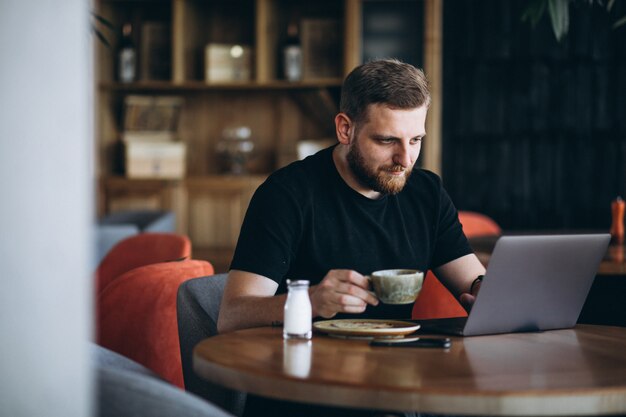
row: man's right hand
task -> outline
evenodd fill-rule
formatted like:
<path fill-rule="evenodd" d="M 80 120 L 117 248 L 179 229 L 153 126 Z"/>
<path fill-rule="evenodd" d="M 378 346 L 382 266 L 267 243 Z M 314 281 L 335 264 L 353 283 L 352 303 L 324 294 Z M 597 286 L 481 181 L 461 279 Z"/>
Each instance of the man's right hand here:
<path fill-rule="evenodd" d="M 361 313 L 366 310 L 367 304 L 376 306 L 379 302 L 375 295 L 369 290 L 369 282 L 368 278 L 352 270 L 331 270 L 318 285 L 311 287 L 310 294 L 313 316 L 320 316 L 326 318 L 331 318 L 340 312 L 345 313 Z"/>

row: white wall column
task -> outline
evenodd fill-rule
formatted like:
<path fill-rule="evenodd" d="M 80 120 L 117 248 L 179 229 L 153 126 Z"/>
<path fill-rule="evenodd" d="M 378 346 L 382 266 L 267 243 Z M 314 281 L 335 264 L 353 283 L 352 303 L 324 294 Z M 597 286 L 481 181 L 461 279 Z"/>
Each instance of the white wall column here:
<path fill-rule="evenodd" d="M 92 246 L 91 232 L 93 199 L 92 148 L 92 82 L 91 59 L 92 37 L 89 27 L 89 2 L 82 0 L 45 1 L 1 0 L 0 5 L 0 360 L 0 416 L 48 416 L 81 417 L 91 415 L 91 375 L 89 371 L 87 342 L 92 334 L 91 272 L 89 268 Z"/>

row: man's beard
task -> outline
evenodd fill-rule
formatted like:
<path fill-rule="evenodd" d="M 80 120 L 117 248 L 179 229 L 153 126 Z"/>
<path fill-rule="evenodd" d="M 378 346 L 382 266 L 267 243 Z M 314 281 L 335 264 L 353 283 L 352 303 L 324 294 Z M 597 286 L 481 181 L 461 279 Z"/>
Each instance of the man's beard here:
<path fill-rule="evenodd" d="M 363 185 L 377 192 L 394 195 L 400 192 L 404 187 L 412 171 L 412 167 L 404 168 L 400 165 L 385 166 L 381 167 L 377 170 L 372 169 L 366 165 L 365 160 L 361 153 L 357 143 L 355 142 L 348 152 L 347 157 L 348 164 L 358 181 Z M 394 176 L 389 173 L 391 171 L 401 171 L 404 170 L 404 175 L 398 176 Z"/>

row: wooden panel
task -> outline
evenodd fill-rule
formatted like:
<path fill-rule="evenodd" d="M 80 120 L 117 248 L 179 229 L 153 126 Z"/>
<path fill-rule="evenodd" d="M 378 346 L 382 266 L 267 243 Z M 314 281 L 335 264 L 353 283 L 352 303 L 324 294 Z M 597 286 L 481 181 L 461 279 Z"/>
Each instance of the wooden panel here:
<path fill-rule="evenodd" d="M 441 147 L 442 135 L 441 131 L 442 121 L 442 83 L 443 79 L 442 68 L 442 57 L 443 39 L 442 35 L 443 11 L 442 0 L 425 0 L 424 5 L 425 11 L 424 28 L 424 72 L 428 78 L 431 96 L 431 102 L 426 121 L 426 130 L 427 136 L 423 146 L 421 158 L 423 167 L 441 175 Z"/>
<path fill-rule="evenodd" d="M 279 101 L 279 117 L 282 122 L 278 124 L 277 139 L 275 144 L 276 148 L 277 166 L 280 167 L 289 164 L 297 159 L 296 142 L 294 139 L 294 132 L 300 131 L 301 127 L 301 121 L 294 103 L 287 97 L 282 97 Z"/>
<path fill-rule="evenodd" d="M 173 35 L 174 41 L 173 54 L 174 58 L 173 69 L 174 82 L 178 83 L 190 80 L 201 79 L 201 75 L 203 64 L 201 61 L 203 47 L 206 39 L 205 30 L 206 23 L 202 19 L 203 15 L 200 10 L 198 2 L 186 0 L 174 0 L 174 20 Z"/>
<path fill-rule="evenodd" d="M 256 34 L 255 45 L 256 51 L 255 55 L 256 63 L 256 81 L 260 83 L 268 82 L 278 78 L 276 63 L 278 40 L 278 29 L 277 16 L 278 14 L 275 0 L 256 0 Z"/>
<path fill-rule="evenodd" d="M 187 10 L 188 6 L 188 2 L 184 0 L 174 0 L 172 5 L 173 9 L 173 23 L 172 32 L 173 36 L 172 45 L 172 75 L 174 83 L 181 83 L 190 78 L 186 74 L 187 65 L 185 59 L 186 54 L 190 47 L 188 44 L 189 41 L 185 34 L 185 31 L 192 28 L 186 28 L 186 16 L 189 12 Z"/>
<path fill-rule="evenodd" d="M 235 248 L 244 215 L 252 195 L 265 177 L 229 177 L 220 177 L 192 178 L 187 181 L 188 205 L 189 235 L 192 241 L 199 249 L 206 248 Z"/>
<path fill-rule="evenodd" d="M 187 234 L 186 201 L 184 183 L 180 181 L 154 180 L 129 180 L 125 178 L 114 178 L 104 179 L 100 185 L 105 203 L 104 208 L 104 214 L 125 210 L 164 210 L 173 211 L 176 217 L 176 231 L 183 234 Z"/>
<path fill-rule="evenodd" d="M 114 196 L 109 199 L 108 204 L 109 212 L 114 212 L 130 210 L 162 210 L 162 200 L 160 195 L 156 194 L 151 195 L 141 195 L 143 196 L 136 195 Z"/>
<path fill-rule="evenodd" d="M 189 218 L 193 226 L 190 230 L 190 236 L 195 245 L 202 247 L 235 247 L 243 215 L 241 212 L 241 199 L 239 194 L 231 191 L 218 193 L 215 190 L 202 195 L 191 195 L 189 203 Z"/>
<path fill-rule="evenodd" d="M 345 0 L 345 6 L 346 10 L 345 15 L 345 29 L 344 52 L 344 75 L 346 75 L 361 63 L 361 52 L 362 48 L 361 41 L 361 0 Z"/>

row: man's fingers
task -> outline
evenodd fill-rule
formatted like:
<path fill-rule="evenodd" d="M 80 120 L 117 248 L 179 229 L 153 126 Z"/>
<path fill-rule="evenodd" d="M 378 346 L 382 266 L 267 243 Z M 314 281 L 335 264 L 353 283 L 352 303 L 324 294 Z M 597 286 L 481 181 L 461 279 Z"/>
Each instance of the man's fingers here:
<path fill-rule="evenodd" d="M 343 294 L 358 298 L 366 303 L 373 305 L 377 305 L 378 301 L 377 297 L 370 291 L 364 289 L 351 283 L 342 283 L 337 286 L 336 290 L 339 294 Z"/>
<path fill-rule="evenodd" d="M 347 313 L 360 313 L 365 311 L 367 305 L 364 301 L 357 298 L 353 297 L 346 296 L 344 299 L 343 295 L 340 299 L 342 301 L 346 301 L 348 302 L 333 301 L 329 300 L 321 306 L 318 310 L 319 314 L 323 317 L 328 318 L 335 316 L 338 312 Z"/>
<path fill-rule="evenodd" d="M 350 270 L 342 271 L 340 272 L 346 272 L 339 275 L 342 281 L 350 283 L 364 289 L 368 289 L 370 285 L 370 282 L 367 276 L 364 276 L 355 271 Z"/>
<path fill-rule="evenodd" d="M 476 298 L 476 297 L 468 293 L 463 293 L 459 298 L 461 304 L 468 313 L 471 309 L 473 305 Z"/>

